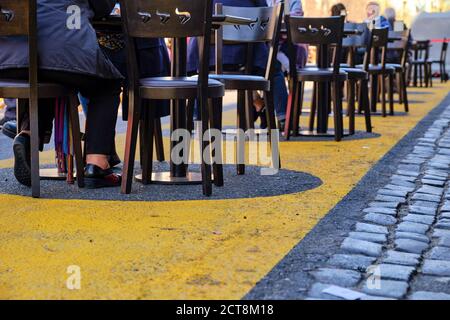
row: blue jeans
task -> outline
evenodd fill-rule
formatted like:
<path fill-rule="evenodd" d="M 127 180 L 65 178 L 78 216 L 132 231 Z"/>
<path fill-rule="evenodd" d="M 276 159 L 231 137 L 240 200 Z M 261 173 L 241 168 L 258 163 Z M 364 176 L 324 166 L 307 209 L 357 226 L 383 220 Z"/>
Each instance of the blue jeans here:
<path fill-rule="evenodd" d="M 274 101 L 274 106 L 275 112 L 277 117 L 280 121 L 285 119 L 288 100 L 288 91 L 287 89 L 284 75 L 281 69 L 281 64 L 277 61 L 275 66 L 276 70 L 272 82 L 273 86 L 272 91 L 273 89 Z"/>
<path fill-rule="evenodd" d="M 6 99 L 5 97 L 4 101 L 6 105 L 5 114 L 4 116 L 7 121 L 14 120 L 16 120 L 16 99 Z"/>

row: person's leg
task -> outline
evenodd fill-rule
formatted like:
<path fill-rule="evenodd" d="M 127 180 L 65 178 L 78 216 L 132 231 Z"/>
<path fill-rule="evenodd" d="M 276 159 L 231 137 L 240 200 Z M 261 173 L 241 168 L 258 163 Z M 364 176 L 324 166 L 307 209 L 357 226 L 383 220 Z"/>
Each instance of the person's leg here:
<path fill-rule="evenodd" d="M 16 99 L 9 99 L 5 98 L 4 100 L 6 107 L 4 116 L 6 121 L 16 120 Z"/>
<path fill-rule="evenodd" d="M 284 75 L 280 68 L 275 74 L 273 80 L 274 87 L 273 89 L 275 108 L 276 115 L 278 119 L 278 121 L 283 122 L 286 117 L 286 111 L 288 99 L 288 93 L 285 81 Z"/>

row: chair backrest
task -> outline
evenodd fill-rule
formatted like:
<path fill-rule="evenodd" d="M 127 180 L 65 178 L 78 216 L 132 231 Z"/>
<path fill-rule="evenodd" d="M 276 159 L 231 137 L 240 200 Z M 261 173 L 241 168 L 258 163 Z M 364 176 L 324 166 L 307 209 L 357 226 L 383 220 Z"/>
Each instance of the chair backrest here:
<path fill-rule="evenodd" d="M 216 73 L 222 73 L 222 64 L 223 66 L 222 52 L 223 44 L 245 44 L 248 46 L 247 55 L 247 64 L 246 71 L 249 72 L 253 63 L 251 60 L 253 56 L 253 43 L 269 43 L 269 56 L 266 69 L 266 79 L 270 80 L 274 73 L 274 69 L 279 46 L 280 32 L 284 7 L 283 3 L 279 3 L 272 7 L 238 7 L 224 6 L 217 2 L 215 12 L 219 15 L 237 16 L 254 20 L 256 22 L 248 26 L 237 26 L 225 25 L 216 31 Z"/>
<path fill-rule="evenodd" d="M 443 40 L 441 52 L 441 56 L 440 60 L 443 62 L 447 61 L 446 60 L 448 48 L 448 39 L 444 38 Z"/>
<path fill-rule="evenodd" d="M 429 56 L 430 46 L 430 40 L 418 40 L 420 41 L 416 41 L 415 47 L 415 51 L 414 56 L 415 54 L 415 59 L 421 59 L 428 60 Z"/>
<path fill-rule="evenodd" d="M 29 73 L 30 95 L 30 99 L 37 103 L 37 84 L 38 64 L 37 41 L 37 19 L 36 0 L 23 0 L 19 1 L 15 0 L 0 0 L 0 36 L 4 37 L 15 36 L 24 36 L 28 37 L 29 61 Z"/>
<path fill-rule="evenodd" d="M 344 32 L 344 27 L 345 17 L 341 16 L 337 17 L 315 18 L 298 17 L 288 16 L 288 36 L 290 44 L 308 44 L 322 47 L 323 50 L 328 50 L 328 47 L 334 45 L 335 47 L 333 61 L 333 70 L 336 75 L 340 72 L 340 67 L 342 43 Z M 323 61 L 324 65 L 319 65 L 319 67 L 327 67 L 328 63 Z"/>
<path fill-rule="evenodd" d="M 358 30 L 359 34 L 351 35 L 349 35 L 343 38 L 343 46 L 344 48 L 349 47 L 363 47 L 367 46 L 368 42 L 369 35 L 369 30 L 366 23 L 345 23 L 344 28 L 344 30 Z"/>
<path fill-rule="evenodd" d="M 384 69 L 386 65 L 386 57 L 387 49 L 389 41 L 389 28 L 375 28 L 371 30 L 371 37 L 370 44 L 371 48 L 370 61 L 371 64 L 376 65 L 380 64 Z"/>
<path fill-rule="evenodd" d="M 130 91 L 134 91 L 139 82 L 138 57 L 135 42 L 135 38 L 168 38 L 177 39 L 184 41 L 189 37 L 198 37 L 199 41 L 199 58 L 200 64 L 198 82 L 199 89 L 203 91 L 207 89 L 208 83 L 210 46 L 211 40 L 212 16 L 212 0 L 138 0 L 120 0 L 122 18 L 124 25 L 124 31 L 127 44 L 127 63 L 128 67 Z"/>
<path fill-rule="evenodd" d="M 399 31 L 389 31 L 389 38 L 393 38 L 401 40 L 396 40 L 388 44 L 388 49 L 391 50 L 395 50 L 399 52 L 400 52 L 401 56 L 401 62 L 400 62 L 403 67 L 406 67 L 407 59 L 408 61 L 408 56 L 410 40 L 410 30 L 408 29 L 409 30 Z"/>

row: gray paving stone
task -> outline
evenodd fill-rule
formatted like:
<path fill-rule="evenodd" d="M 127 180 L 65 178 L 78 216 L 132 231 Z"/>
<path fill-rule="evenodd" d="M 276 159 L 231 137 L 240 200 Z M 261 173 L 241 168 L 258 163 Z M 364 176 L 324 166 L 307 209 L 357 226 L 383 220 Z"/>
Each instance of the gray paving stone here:
<path fill-rule="evenodd" d="M 447 179 L 447 177 L 443 177 L 438 175 L 429 174 L 425 174 L 423 177 L 423 179 L 429 180 L 446 181 Z"/>
<path fill-rule="evenodd" d="M 409 299 L 412 300 L 450 300 L 450 296 L 449 294 L 441 293 L 428 292 L 422 291 L 417 291 L 419 292 L 414 292 L 410 297 Z"/>
<path fill-rule="evenodd" d="M 439 238 L 438 243 L 439 246 L 446 247 L 450 248 L 450 236 L 448 237 L 443 237 Z"/>
<path fill-rule="evenodd" d="M 448 202 L 446 201 L 442 207 L 441 210 L 441 212 L 450 212 L 450 202 Z"/>
<path fill-rule="evenodd" d="M 426 207 L 430 208 L 437 209 L 441 201 L 440 197 L 436 196 L 434 196 L 439 198 L 439 201 L 437 202 L 431 202 L 427 201 L 415 200 L 413 201 L 412 205 L 420 207 Z"/>
<path fill-rule="evenodd" d="M 422 165 L 424 162 L 424 160 L 419 158 L 414 158 L 410 159 L 405 159 L 400 162 L 403 164 L 407 164 L 418 165 Z"/>
<path fill-rule="evenodd" d="M 436 238 L 445 237 L 449 237 L 450 235 L 450 230 L 440 229 L 434 229 L 433 234 L 432 236 Z"/>
<path fill-rule="evenodd" d="M 397 231 L 404 232 L 409 232 L 413 233 L 424 234 L 429 230 L 429 226 L 420 223 L 408 222 L 401 222 L 397 227 Z"/>
<path fill-rule="evenodd" d="M 369 203 L 369 207 L 372 208 L 388 208 L 397 209 L 397 208 L 400 204 L 400 202 L 381 202 L 375 201 L 377 202 L 373 202 Z"/>
<path fill-rule="evenodd" d="M 350 232 L 349 235 L 352 238 L 367 241 L 376 243 L 380 243 L 382 244 L 386 242 L 387 240 L 387 236 L 384 234 L 380 234 L 364 232 Z"/>
<path fill-rule="evenodd" d="M 395 238 L 398 239 L 408 239 L 422 242 L 428 244 L 430 241 L 430 239 L 425 235 L 418 234 L 414 233 L 406 232 L 396 232 L 395 234 Z"/>
<path fill-rule="evenodd" d="M 388 229 L 386 227 L 370 224 L 358 222 L 355 227 L 355 231 L 362 232 L 377 233 L 386 234 L 388 233 Z"/>
<path fill-rule="evenodd" d="M 400 197 L 389 196 L 381 195 L 377 195 L 375 199 L 376 201 L 381 202 L 386 202 L 390 203 L 391 202 L 404 203 L 406 202 L 406 198 Z"/>
<path fill-rule="evenodd" d="M 447 277 L 450 276 L 450 261 L 434 260 L 427 260 L 429 259 L 425 260 L 422 269 L 422 273 L 425 274 L 437 276 L 443 276 Z"/>
<path fill-rule="evenodd" d="M 429 215 L 434 217 L 436 214 L 436 209 L 432 207 L 427 207 L 421 206 L 413 205 L 409 207 L 409 212 L 414 213 L 425 215 Z"/>
<path fill-rule="evenodd" d="M 397 185 L 391 184 L 387 184 L 389 185 L 384 186 L 384 189 L 387 189 L 395 191 L 399 191 L 412 192 L 417 187 L 414 185 L 408 187 Z"/>
<path fill-rule="evenodd" d="M 409 182 L 414 183 L 416 179 L 415 177 L 406 176 L 402 175 L 393 175 L 391 178 L 391 180 L 400 180 Z"/>
<path fill-rule="evenodd" d="M 414 190 L 416 186 L 415 183 L 414 183 L 399 179 L 391 179 L 391 181 L 390 181 L 392 186 L 400 186 L 406 188 L 408 188 L 404 190 Z M 391 189 L 393 188 L 388 188 L 387 185 L 385 188 Z M 393 190 L 395 190 L 394 188 Z"/>
<path fill-rule="evenodd" d="M 318 282 L 337 285 L 337 286 L 350 287 L 356 286 L 359 281 L 361 277 L 361 273 L 356 271 L 350 270 L 337 269 L 327 268 L 321 268 L 317 270 L 312 272 L 311 273 Z"/>
<path fill-rule="evenodd" d="M 378 194 L 382 195 L 393 196 L 402 197 L 406 197 L 408 193 L 409 192 L 403 191 L 398 191 L 387 189 L 380 189 L 379 191 L 378 189 Z"/>
<path fill-rule="evenodd" d="M 389 263 L 397 265 L 413 266 L 417 266 L 419 262 L 420 255 L 416 254 L 401 252 L 390 250 L 388 250 L 386 258 L 385 257 L 383 261 L 385 263 Z"/>
<path fill-rule="evenodd" d="M 396 250 L 402 252 L 413 253 L 420 254 L 428 248 L 428 244 L 419 241 L 407 239 L 396 239 L 395 242 Z"/>
<path fill-rule="evenodd" d="M 450 212 L 441 212 L 441 217 L 446 219 L 450 219 Z"/>
<path fill-rule="evenodd" d="M 439 187 L 443 187 L 445 185 L 445 181 L 432 180 L 428 179 L 422 179 L 422 183 L 427 185 Z"/>
<path fill-rule="evenodd" d="M 434 203 L 434 202 L 438 203 L 441 201 L 441 197 L 439 196 L 430 195 L 419 193 L 415 193 L 412 197 L 413 200 L 418 200 L 430 202 Z"/>
<path fill-rule="evenodd" d="M 439 247 L 435 247 L 431 250 L 429 258 L 436 260 L 443 260 L 450 261 L 450 248 L 437 246 Z"/>
<path fill-rule="evenodd" d="M 416 191 L 419 193 L 430 194 L 434 195 L 438 195 L 438 196 L 442 195 L 443 191 L 443 188 L 434 187 L 425 185 L 423 186 Z"/>
<path fill-rule="evenodd" d="M 364 215 L 364 221 L 371 222 L 384 226 L 391 226 L 396 224 L 397 223 L 397 219 L 393 217 L 386 214 L 371 213 Z"/>
<path fill-rule="evenodd" d="M 397 215 L 397 211 L 396 208 L 377 207 L 370 207 L 363 210 L 364 213 L 374 213 L 393 216 Z"/>
<path fill-rule="evenodd" d="M 430 174 L 446 178 L 448 177 L 448 173 L 445 171 L 433 169 L 428 169 L 424 172 L 427 174 Z"/>
<path fill-rule="evenodd" d="M 448 169 L 448 164 L 445 164 L 437 162 L 430 162 L 429 161 L 428 166 L 439 169 Z"/>
<path fill-rule="evenodd" d="M 370 301 L 375 300 L 373 301 L 388 300 L 397 300 L 393 298 L 392 298 L 377 296 L 366 295 L 360 298 L 361 301 Z"/>
<path fill-rule="evenodd" d="M 381 256 L 382 249 L 382 245 L 366 241 L 349 238 L 346 238 L 343 242 L 341 246 L 342 249 L 350 253 L 361 254 L 368 256 L 377 257 Z"/>
<path fill-rule="evenodd" d="M 417 170 L 415 171 L 401 170 L 397 170 L 396 175 L 412 177 L 417 178 L 420 174 L 421 173 Z"/>
<path fill-rule="evenodd" d="M 394 298 L 399 299 L 406 295 L 408 288 L 408 283 L 403 281 L 383 280 L 382 278 L 379 283 L 379 287 L 375 286 L 372 282 L 368 281 L 365 284 L 363 288 L 363 292 L 369 295 L 376 296 L 380 296 Z"/>
<path fill-rule="evenodd" d="M 327 264 L 331 266 L 346 269 L 356 270 L 364 273 L 368 266 L 370 266 L 377 258 L 360 255 L 342 254 L 335 254 L 328 260 Z"/>
<path fill-rule="evenodd" d="M 410 165 L 400 164 L 399 166 L 398 164 L 398 169 L 401 170 L 406 171 L 410 171 L 415 173 L 420 174 L 420 166 L 416 165 Z"/>
<path fill-rule="evenodd" d="M 382 279 L 394 280 L 407 281 L 411 278 L 411 276 L 415 269 L 414 267 L 400 265 L 390 264 L 380 264 L 380 265 L 375 266 L 379 268 L 380 275 Z"/>
<path fill-rule="evenodd" d="M 438 221 L 438 222 L 435 226 L 436 229 L 441 229 L 450 230 L 450 221 L 447 220 L 449 219 L 445 219 Z"/>
<path fill-rule="evenodd" d="M 318 283 L 314 283 L 309 290 L 307 295 L 312 298 L 316 298 L 330 300 L 344 300 L 344 299 L 331 295 L 322 292 L 324 290 L 330 287 L 330 285 L 328 284 Z"/>
<path fill-rule="evenodd" d="M 403 217 L 403 221 L 406 221 L 411 222 L 424 224 L 429 226 L 434 223 L 435 218 L 432 216 L 423 215 L 417 214 L 412 214 L 410 213 Z"/>

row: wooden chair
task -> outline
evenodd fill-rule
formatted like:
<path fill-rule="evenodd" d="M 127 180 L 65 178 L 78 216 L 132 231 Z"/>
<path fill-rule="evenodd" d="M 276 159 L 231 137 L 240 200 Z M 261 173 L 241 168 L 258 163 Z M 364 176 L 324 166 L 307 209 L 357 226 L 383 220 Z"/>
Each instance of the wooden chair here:
<path fill-rule="evenodd" d="M 19 99 L 18 112 L 20 114 L 24 112 L 23 107 L 28 100 L 29 103 L 28 108 L 30 125 L 31 165 L 31 178 L 32 196 L 36 198 L 40 197 L 39 154 L 39 144 L 38 100 L 42 98 L 67 98 L 70 109 L 69 116 L 72 129 L 72 135 L 76 162 L 77 176 L 77 181 L 80 188 L 84 187 L 84 174 L 83 157 L 82 153 L 78 112 L 78 99 L 75 91 L 58 84 L 38 82 L 37 16 L 36 7 L 36 0 L 25 0 L 21 1 L 9 0 L 0 0 L 0 36 L 24 36 L 28 37 L 29 60 L 29 80 L 20 80 L 0 79 L 0 96 L 15 98 Z"/>
<path fill-rule="evenodd" d="M 367 70 L 369 74 L 371 86 L 371 96 L 370 103 L 372 112 L 377 112 L 378 92 L 378 84 L 381 88 L 382 115 L 384 118 L 387 114 L 386 109 L 386 79 L 390 80 L 388 88 L 389 98 L 390 114 L 394 116 L 394 81 L 395 69 L 386 65 L 386 58 L 387 48 L 389 40 L 388 36 L 389 32 L 387 28 L 383 28 L 379 29 L 371 29 L 371 40 L 370 64 Z M 357 68 L 363 69 L 365 65 L 357 65 Z"/>
<path fill-rule="evenodd" d="M 366 39 L 366 35 L 369 31 L 366 24 L 346 23 L 345 25 L 345 29 L 352 30 L 359 30 L 361 34 L 344 37 L 342 46 L 347 52 L 347 64 L 341 64 L 341 70 L 348 74 L 348 90 L 347 95 L 349 123 L 349 134 L 355 134 L 355 112 L 356 96 L 358 96 L 359 110 L 360 112 L 364 110 L 365 119 L 367 132 L 372 132 L 371 115 L 369 101 L 368 74 L 369 60 L 370 58 L 368 54 L 365 55 L 364 63 L 364 67 L 361 69 L 355 67 L 355 56 L 357 48 L 366 47 L 366 53 L 371 51 L 372 42 L 367 43 Z M 359 84 L 359 88 L 358 95 L 356 93 L 357 89 L 355 85 Z"/>
<path fill-rule="evenodd" d="M 154 108 L 150 105 L 152 100 L 172 100 L 172 107 L 188 99 L 197 99 L 201 117 L 202 175 L 203 194 L 209 196 L 212 192 L 211 169 L 209 162 L 205 159 L 207 147 L 209 142 L 202 139 L 207 132 L 209 120 L 212 127 L 217 128 L 220 119 L 224 86 L 218 81 L 208 79 L 209 71 L 209 52 L 211 37 L 212 21 L 212 0 L 155 0 L 151 1 L 139 0 L 121 0 L 121 4 L 125 35 L 127 40 L 129 85 L 129 94 L 130 98 L 128 124 L 126 139 L 122 188 L 122 193 L 131 193 L 138 129 L 140 125 L 143 131 L 145 153 L 142 166 L 142 182 L 146 184 L 151 183 L 153 147 Z M 188 37 L 200 37 L 200 70 L 198 78 L 178 77 L 163 77 L 139 79 L 137 70 L 138 66 L 134 38 L 165 38 L 184 39 Z M 223 174 L 221 165 L 214 162 L 214 181 L 216 185 L 223 185 Z M 208 114 L 208 99 L 212 99 L 212 103 L 209 107 L 211 118 Z M 177 119 L 178 122 L 186 124 L 186 119 Z M 174 115 L 172 111 L 172 125 Z M 222 155 L 216 155 L 219 159 Z"/>
<path fill-rule="evenodd" d="M 441 49 L 440 58 L 436 60 L 432 60 L 431 63 L 434 64 L 438 64 L 439 66 L 440 73 L 441 79 L 441 83 L 447 82 L 448 80 L 448 76 L 446 70 L 446 62 L 448 46 L 448 40 L 444 37 Z"/>
<path fill-rule="evenodd" d="M 406 30 L 402 32 L 389 32 L 390 37 L 400 38 L 402 40 L 395 41 L 388 45 L 388 50 L 394 50 L 398 52 L 400 56 L 400 64 L 392 63 L 386 63 L 387 67 L 394 68 L 397 78 L 399 97 L 399 102 L 404 105 L 405 112 L 409 112 L 409 105 L 407 89 L 408 58 L 409 46 L 410 30 Z"/>
<path fill-rule="evenodd" d="M 431 64 L 429 60 L 430 44 L 430 40 L 425 40 L 421 41 L 416 41 L 413 47 L 414 53 L 414 59 L 410 62 L 414 73 L 413 83 L 414 87 L 418 87 L 419 83 L 422 88 L 425 83 L 425 87 L 432 86 Z"/>
<path fill-rule="evenodd" d="M 237 108 L 237 128 L 244 131 L 247 129 L 254 129 L 252 107 L 252 91 L 263 91 L 266 109 L 267 127 L 269 136 L 272 129 L 276 129 L 276 123 L 274 109 L 274 98 L 272 88 L 272 82 L 275 71 L 275 66 L 279 43 L 279 37 L 283 12 L 283 4 L 278 4 L 273 7 L 236 7 L 224 6 L 219 3 L 216 6 L 216 14 L 223 15 L 237 16 L 257 20 L 252 26 L 242 26 L 238 28 L 234 26 L 223 26 L 216 31 L 215 40 L 216 70 L 216 74 L 210 74 L 210 79 L 218 80 L 224 84 L 226 90 L 232 90 L 237 91 L 238 95 Z M 247 58 L 246 74 L 224 73 L 223 68 L 222 49 L 224 44 L 244 44 L 248 46 L 247 51 Z M 268 43 L 269 49 L 269 58 L 267 64 L 265 77 L 250 75 L 253 64 L 253 45 L 256 43 Z M 243 144 L 245 142 L 240 135 L 237 135 L 237 150 L 244 150 Z M 241 163 L 237 164 L 237 172 L 240 176 L 245 173 L 245 165 Z"/>
<path fill-rule="evenodd" d="M 291 115 L 293 112 L 293 117 L 292 121 L 293 131 L 297 131 L 299 126 L 300 107 L 303 97 L 300 97 L 301 88 L 303 82 L 314 82 L 316 86 L 318 83 L 328 83 L 333 85 L 333 107 L 335 130 L 335 140 L 340 141 L 343 136 L 342 102 L 341 91 L 341 86 L 348 79 L 348 75 L 340 69 L 341 54 L 344 25 L 344 17 L 310 18 L 286 16 L 285 20 L 288 30 L 288 42 L 293 53 L 293 45 L 302 43 L 316 46 L 323 50 L 329 50 L 330 46 L 335 46 L 333 61 L 333 67 L 329 69 L 329 60 L 323 65 L 318 64 L 314 67 L 306 67 L 301 69 L 297 69 L 293 54 L 290 54 L 290 75 L 291 83 L 290 88 L 295 95 L 288 107 L 285 128 L 285 138 L 289 139 L 290 133 Z M 314 120 L 316 109 L 325 107 L 313 102 L 311 110 L 310 121 L 310 131 L 314 130 L 313 129 Z M 321 94 L 320 90 L 315 90 L 316 95 Z M 316 96 L 315 100 L 316 102 L 320 99 Z M 328 109 L 323 111 L 328 113 Z"/>

